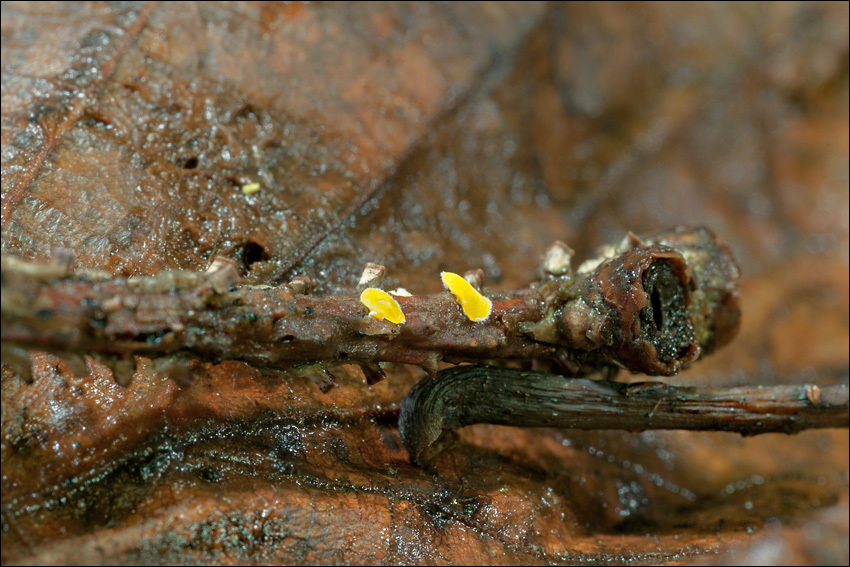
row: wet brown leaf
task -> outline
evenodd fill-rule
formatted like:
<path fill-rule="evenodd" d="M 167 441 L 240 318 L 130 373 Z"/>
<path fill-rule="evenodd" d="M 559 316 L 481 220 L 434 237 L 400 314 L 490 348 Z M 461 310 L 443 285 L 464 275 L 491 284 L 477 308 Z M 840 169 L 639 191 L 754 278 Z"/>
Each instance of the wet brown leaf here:
<path fill-rule="evenodd" d="M 847 380 L 848 363 L 848 17 L 846 4 L 665 5 L 413 4 L 343 5 L 239 2 L 177 4 L 4 4 L 2 27 L 2 250 L 45 261 L 60 247 L 76 252 L 76 265 L 130 275 L 180 268 L 203 269 L 217 253 L 236 258 L 249 283 L 276 283 L 306 274 L 323 294 L 353 289 L 366 260 L 387 265 L 388 282 L 421 293 L 439 290 L 438 271 L 482 268 L 492 287 L 506 289 L 530 281 L 545 245 L 560 238 L 583 254 L 624 234 L 689 223 L 706 223 L 729 240 L 744 268 L 744 328 L 734 344 L 685 373 L 677 381 L 728 384 Z M 89 358 L 90 375 L 80 379 L 50 354 L 36 353 L 32 385 L 4 366 L 2 386 L 2 555 L 4 563 L 306 562 L 311 563 L 676 563 L 751 560 L 847 564 L 848 433 L 842 430 L 743 439 L 729 434 L 576 432 L 476 426 L 462 432 L 462 442 L 424 470 L 410 465 L 396 431 L 397 405 L 421 371 L 394 367 L 387 380 L 369 388 L 357 370 L 337 370 L 339 386 L 323 395 L 305 376 L 265 375 L 239 362 L 195 366 L 195 384 L 183 390 L 140 363 L 130 388 L 116 386 L 107 367 Z M 778 557 L 753 554 L 778 547 L 787 551 Z M 258 193 L 242 194 L 248 183 L 260 183 Z"/>

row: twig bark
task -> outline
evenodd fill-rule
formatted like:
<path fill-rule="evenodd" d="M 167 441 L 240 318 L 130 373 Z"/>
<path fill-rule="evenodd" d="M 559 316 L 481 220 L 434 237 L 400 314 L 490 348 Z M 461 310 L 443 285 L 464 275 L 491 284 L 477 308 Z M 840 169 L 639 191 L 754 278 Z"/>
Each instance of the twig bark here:
<path fill-rule="evenodd" d="M 846 384 L 823 386 L 812 385 L 754 386 L 727 388 L 676 387 L 660 382 L 623 383 L 567 377 L 554 374 L 495 367 L 457 366 L 439 372 L 435 377 L 427 377 L 411 389 L 402 405 L 399 426 L 403 442 L 415 463 L 423 465 L 453 444 L 457 437 L 457 430 L 468 425 L 483 423 L 528 427 L 552 427 L 576 429 L 617 429 L 631 431 L 667 429 L 730 431 L 750 435 L 774 432 L 795 433 L 805 429 L 850 426 L 848 407 L 848 388 Z"/>
<path fill-rule="evenodd" d="M 632 235 L 574 273 L 565 259 L 547 253 L 540 279 L 524 289 L 488 294 L 494 303 L 489 318 L 481 323 L 468 320 L 450 293 L 396 298 L 406 317 L 404 325 L 375 320 L 356 295 L 317 297 L 297 293 L 307 288 L 302 281 L 279 287 L 237 286 L 238 274 L 228 262 L 216 262 L 209 272 L 167 272 L 151 278 L 120 278 L 92 272 L 71 272 L 58 265 L 33 264 L 2 256 L 2 337 L 4 357 L 19 348 L 38 348 L 70 353 L 102 353 L 126 361 L 134 355 L 242 360 L 261 368 L 279 369 L 308 364 L 360 363 L 379 379 L 378 362 L 414 363 L 436 373 L 438 362 L 533 359 L 553 361 L 563 372 L 578 376 L 610 366 L 657 375 L 671 375 L 701 355 L 729 341 L 738 327 L 737 270 L 728 250 L 707 228 L 669 230 L 644 241 Z"/>

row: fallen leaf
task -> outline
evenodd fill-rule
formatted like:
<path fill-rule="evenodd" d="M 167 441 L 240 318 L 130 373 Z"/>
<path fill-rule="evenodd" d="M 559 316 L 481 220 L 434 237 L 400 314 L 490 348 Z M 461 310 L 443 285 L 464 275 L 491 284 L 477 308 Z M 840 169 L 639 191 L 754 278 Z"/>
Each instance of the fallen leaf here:
<path fill-rule="evenodd" d="M 848 17 L 846 4 L 692 5 L 537 4 L 525 3 L 324 5 L 288 3 L 4 4 L 2 26 L 2 252 L 45 261 L 59 248 L 75 252 L 75 266 L 141 276 L 175 268 L 204 269 L 216 254 L 235 258 L 247 282 L 274 284 L 309 275 L 319 294 L 352 292 L 367 261 L 387 266 L 386 285 L 424 294 L 441 290 L 439 272 L 483 268 L 487 285 L 504 290 L 529 282 L 548 243 L 561 239 L 586 257 L 598 245 L 638 232 L 684 224 L 707 224 L 728 240 L 742 264 L 744 325 L 737 341 L 674 380 L 719 385 L 848 380 Z M 132 385 L 122 389 L 99 361 L 88 359 L 90 375 L 78 378 L 56 356 L 34 352 L 34 383 L 27 384 L 4 364 L 2 379 L 2 558 L 4 563 L 577 563 L 719 563 L 741 557 L 815 564 L 847 564 L 848 431 L 811 431 L 792 437 L 679 432 L 620 433 L 525 430 L 483 425 L 463 429 L 460 443 L 424 470 L 410 464 L 395 427 L 399 403 L 422 371 L 394 366 L 387 380 L 369 387 L 357 369 L 336 369 L 339 386 L 324 394 L 305 376 L 264 374 L 241 363 L 195 364 L 195 383 L 184 390 L 139 363 Z M 811 545 L 795 545 L 814 530 L 829 535 Z M 787 550 L 774 558 L 755 554 L 766 548 Z"/>

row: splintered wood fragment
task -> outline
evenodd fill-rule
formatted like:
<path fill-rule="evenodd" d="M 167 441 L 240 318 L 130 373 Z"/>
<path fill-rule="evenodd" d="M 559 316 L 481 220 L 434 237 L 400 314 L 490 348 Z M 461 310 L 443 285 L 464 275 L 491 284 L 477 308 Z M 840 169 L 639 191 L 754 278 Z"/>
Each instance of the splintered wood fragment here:
<path fill-rule="evenodd" d="M 386 274 L 386 269 L 383 265 L 367 262 L 361 275 L 355 291 L 362 291 L 368 288 L 378 287 Z"/>
<path fill-rule="evenodd" d="M 295 294 L 302 295 L 310 293 L 314 285 L 313 281 L 309 277 L 303 276 L 299 276 L 292 279 L 288 284 L 288 286 L 294 295 Z"/>
<path fill-rule="evenodd" d="M 223 256 L 217 256 L 206 270 L 209 275 L 209 280 L 216 292 L 223 293 L 227 291 L 232 287 L 237 284 L 240 278 L 238 269 L 234 260 Z"/>
<path fill-rule="evenodd" d="M 571 271 L 571 261 L 572 257 L 575 253 L 569 246 L 560 241 L 555 241 L 545 252 L 543 261 L 540 268 L 541 272 L 554 276 L 561 276 L 567 274 Z"/>

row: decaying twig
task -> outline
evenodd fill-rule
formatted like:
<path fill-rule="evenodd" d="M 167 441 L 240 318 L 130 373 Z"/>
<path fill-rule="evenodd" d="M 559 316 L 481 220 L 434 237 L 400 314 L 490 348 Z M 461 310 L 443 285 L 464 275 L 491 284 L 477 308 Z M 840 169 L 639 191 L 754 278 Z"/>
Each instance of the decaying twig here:
<path fill-rule="evenodd" d="M 558 241 L 545 253 L 539 280 L 523 289 L 487 294 L 489 314 L 467 317 L 451 293 L 390 297 L 374 288 L 363 293 L 403 311 L 393 318 L 398 324 L 372 316 L 358 294 L 314 298 L 308 278 L 299 278 L 282 287 L 240 286 L 233 262 L 219 257 L 205 273 L 177 271 L 146 278 L 111 277 L 100 272 L 70 272 L 68 257 L 46 265 L 2 256 L 2 358 L 26 376 L 29 361 L 27 347 L 57 351 L 75 373 L 86 372 L 80 353 L 105 357 L 119 383 L 128 384 L 133 374 L 133 354 L 153 357 L 152 367 L 182 383 L 188 380 L 187 358 L 241 360 L 263 369 L 286 369 L 305 365 L 325 374 L 328 364 L 358 363 L 371 383 L 384 377 L 379 362 L 420 364 L 432 375 L 413 388 L 403 403 L 400 421 L 401 436 L 415 463 L 426 463 L 453 442 L 458 428 L 475 423 L 602 429 L 706 429 L 736 431 L 746 435 L 774 431 L 793 432 L 812 427 L 848 427 L 847 386 L 708 389 L 678 388 L 659 383 L 628 384 L 566 377 L 594 374 L 603 377 L 617 367 L 654 375 L 674 375 L 682 367 L 731 340 L 738 328 L 737 268 L 727 247 L 710 230 L 681 228 L 642 239 L 630 234 L 620 245 L 607 247 L 599 258 L 585 262 L 574 272 L 570 265 L 572 250 Z M 561 375 L 491 367 L 460 366 L 437 373 L 438 361 L 463 362 L 491 360 L 547 360 Z M 385 267 L 368 263 L 356 291 L 379 285 Z M 466 276 L 476 289 L 483 285 L 481 270 Z M 458 275 L 450 278 L 478 297 Z"/>
<path fill-rule="evenodd" d="M 552 361 L 561 371 L 574 375 L 616 367 L 657 375 L 673 375 L 686 364 L 732 339 L 738 324 L 737 283 L 738 271 L 727 247 L 709 230 L 681 228 L 642 240 L 631 235 L 621 244 L 573 272 L 569 265 L 571 251 L 559 242 L 545 256 L 540 279 L 524 289 L 488 294 L 493 308 L 485 322 L 467 320 L 451 293 L 396 298 L 407 319 L 402 325 L 374 319 L 356 295 L 317 297 L 304 294 L 310 283 L 302 281 L 279 287 L 239 286 L 237 271 L 225 261 L 216 262 L 207 273 L 167 272 L 150 278 L 125 278 L 90 272 L 70 272 L 63 266 L 31 264 L 5 255 L 2 260 L 2 337 L 4 358 L 20 361 L 20 348 L 36 348 L 68 353 L 98 353 L 115 357 L 112 367 L 126 366 L 133 355 L 211 360 L 243 360 L 259 368 L 280 369 L 313 363 L 359 363 L 379 380 L 379 362 L 419 364 L 433 374 L 438 362 L 533 359 Z M 371 265 L 367 284 L 375 285 L 383 267 Z M 181 366 L 176 362 L 161 365 L 164 371 Z"/>
<path fill-rule="evenodd" d="M 439 372 L 435 378 L 427 377 L 411 389 L 402 405 L 399 424 L 402 440 L 415 463 L 425 464 L 451 445 L 457 438 L 457 430 L 467 425 L 484 423 L 531 427 L 553 427 L 579 429 L 617 429 L 631 431 L 666 429 L 730 431 L 746 435 L 774 432 L 795 433 L 805 429 L 850 426 L 847 385 L 752 386 L 728 388 L 675 387 L 659 382 L 626 383 L 566 377 L 559 375 L 506 368 L 474 366 L 457 366 Z"/>

